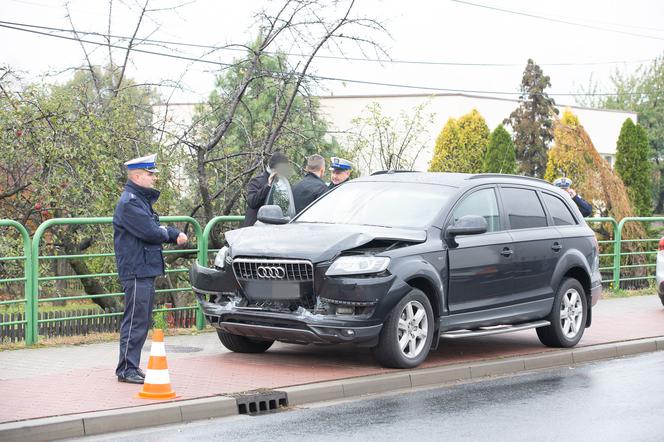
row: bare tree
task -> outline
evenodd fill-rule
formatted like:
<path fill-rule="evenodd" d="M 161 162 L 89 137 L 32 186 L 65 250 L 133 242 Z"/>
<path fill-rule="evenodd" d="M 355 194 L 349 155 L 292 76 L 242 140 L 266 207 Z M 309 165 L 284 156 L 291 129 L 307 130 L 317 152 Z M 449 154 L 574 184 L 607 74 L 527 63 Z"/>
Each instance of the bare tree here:
<path fill-rule="evenodd" d="M 272 154 L 279 139 L 286 132 L 297 135 L 297 128 L 289 128 L 288 122 L 298 97 L 307 97 L 312 77 L 310 70 L 316 57 L 323 48 L 332 49 L 343 52 L 349 42 L 363 50 L 386 54 L 371 33 L 388 33 L 380 22 L 372 18 L 354 16 L 355 1 L 343 2 L 327 2 L 323 0 L 285 0 L 275 12 L 264 10 L 256 15 L 259 34 L 255 44 L 247 47 L 249 56 L 237 62 L 242 72 L 240 80 L 231 90 L 227 90 L 220 109 L 209 109 L 207 116 L 215 114 L 214 130 L 206 137 L 200 137 L 200 126 L 207 122 L 205 117 L 194 121 L 177 139 L 177 144 L 185 146 L 194 160 L 198 202 L 191 209 L 190 215 L 196 215 L 202 209 L 202 219 L 207 222 L 216 215 L 231 213 L 236 206 L 250 177 L 263 165 L 264 160 Z M 275 98 L 270 110 L 270 116 L 259 140 L 251 137 L 252 131 L 246 130 L 254 124 L 252 115 L 241 119 L 237 118 L 239 109 L 246 109 L 244 101 L 247 92 L 254 83 L 265 78 L 270 78 Z M 268 53 L 278 53 L 281 47 L 298 47 L 305 57 L 291 65 L 285 59 L 277 58 L 281 64 L 276 70 L 265 67 L 265 58 Z M 238 132 L 246 134 L 246 145 L 250 149 L 240 152 L 233 152 L 234 146 L 224 143 L 232 127 L 239 128 Z M 213 203 L 222 195 L 224 204 L 220 211 L 216 210 Z M 221 176 L 221 180 L 210 180 L 210 173 Z M 233 165 L 241 164 L 240 169 L 228 164 L 234 160 Z M 308 134 L 298 134 L 305 141 Z"/>
<path fill-rule="evenodd" d="M 146 23 L 153 22 L 149 0 L 142 0 L 135 11 L 137 17 L 131 36 L 122 38 L 112 34 L 112 18 L 115 2 L 109 0 L 106 34 L 95 35 L 104 39 L 108 57 L 102 68 L 96 65 L 86 37 L 89 33 L 78 30 L 68 7 L 67 14 L 72 32 L 83 52 L 84 66 L 73 70 L 84 71 L 89 77 L 79 104 L 81 116 L 77 121 L 77 133 L 68 133 L 65 126 L 71 122 L 71 109 L 64 109 L 66 116 L 54 115 L 52 109 L 39 109 L 39 99 L 30 105 L 31 115 L 43 122 L 39 126 L 40 136 L 46 136 L 51 128 L 53 149 L 85 146 L 91 133 L 101 133 L 94 145 L 103 147 L 99 158 L 118 167 L 104 176 L 104 190 L 94 187 L 100 183 L 85 182 L 84 165 L 69 163 L 66 158 L 47 159 L 32 172 L 9 179 L 14 185 L 1 187 L 0 199 L 25 198 L 25 219 L 32 217 L 38 223 L 35 201 L 25 196 L 36 196 L 34 183 L 46 183 L 57 170 L 78 192 L 55 189 L 53 195 L 66 195 L 72 202 L 66 207 L 53 207 L 48 216 L 80 216 L 87 208 L 75 206 L 99 198 L 104 200 L 104 207 L 111 207 L 109 197 L 124 179 L 117 158 L 131 155 L 141 146 L 158 144 L 161 151 L 172 156 L 175 163 L 183 151 L 186 155 L 180 166 L 189 171 L 196 186 L 184 206 L 205 223 L 216 215 L 232 213 L 240 204 L 246 183 L 285 138 L 301 146 L 310 145 L 320 138 L 321 129 L 316 126 L 310 134 L 293 122 L 293 115 L 314 120 L 314 101 L 308 97 L 316 79 L 310 72 L 316 56 L 324 49 L 342 53 L 351 46 L 385 55 L 373 34 L 387 32 L 376 19 L 355 16 L 355 1 L 286 0 L 256 14 L 257 36 L 251 45 L 235 44 L 226 47 L 244 48 L 248 55 L 223 68 L 227 71 L 234 70 L 236 81 L 222 92 L 219 102 L 205 108 L 200 117 L 181 130 L 172 130 L 166 123 L 166 117 L 161 121 L 152 121 L 134 135 L 113 133 L 126 125 L 114 126 L 104 120 L 114 114 L 112 104 L 121 101 L 127 116 L 152 114 L 151 102 L 122 101 L 139 85 L 131 81 L 128 69 L 134 55 L 142 45 L 157 43 L 147 41 Z M 75 227 L 66 227 L 54 230 L 53 242 L 49 246 L 61 249 L 68 254 L 79 254 L 86 250 L 95 250 L 95 244 L 105 234 Z M 257 115 L 248 98 L 262 92 L 256 90 L 261 82 L 273 98 L 260 109 L 261 115 Z M 84 288 L 88 294 L 106 294 L 110 287 L 93 278 L 86 278 Z M 303 55 L 293 60 L 275 54 L 297 47 Z M 76 274 L 91 273 L 86 263 L 80 260 L 71 263 Z M 117 307 L 117 298 L 98 297 L 94 300 L 105 307 Z M 145 134 L 156 134 L 154 142 L 146 143 Z M 173 294 L 175 305 L 183 305 L 185 301 Z M 167 257 L 171 261 L 190 255 L 182 254 Z M 171 287 L 174 281 L 166 280 L 164 284 Z M 180 80 L 175 80 L 172 86 L 179 87 Z M 20 121 L 22 125 L 29 126 L 30 121 Z M 114 56 L 123 61 L 116 65 Z M 238 150 L 239 137 L 243 148 Z M 209 54 L 221 48 L 205 51 Z M 118 39 L 126 43 L 118 46 Z M 81 158 L 71 160 L 80 163 Z"/>
<path fill-rule="evenodd" d="M 347 136 L 350 156 L 354 159 L 361 171 L 368 173 L 378 170 L 412 170 L 421 152 L 430 142 L 429 126 L 433 122 L 434 114 L 426 112 L 428 101 L 413 108 L 411 112 L 402 111 L 397 118 L 384 115 L 379 103 L 375 102 L 368 105 L 361 115 L 352 120 L 352 126 Z"/>

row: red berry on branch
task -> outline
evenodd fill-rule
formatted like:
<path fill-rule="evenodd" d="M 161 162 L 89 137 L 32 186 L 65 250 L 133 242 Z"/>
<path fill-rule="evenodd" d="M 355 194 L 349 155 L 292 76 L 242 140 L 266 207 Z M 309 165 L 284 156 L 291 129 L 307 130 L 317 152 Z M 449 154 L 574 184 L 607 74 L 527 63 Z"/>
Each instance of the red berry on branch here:
<path fill-rule="evenodd" d="M 42 207 L 40 203 L 36 203 L 34 206 L 35 210 L 37 210 L 37 211 L 41 210 L 41 206 Z"/>
<path fill-rule="evenodd" d="M 16 133 L 17 137 L 21 137 L 23 135 L 23 131 L 19 129 L 15 131 L 17 132 Z"/>

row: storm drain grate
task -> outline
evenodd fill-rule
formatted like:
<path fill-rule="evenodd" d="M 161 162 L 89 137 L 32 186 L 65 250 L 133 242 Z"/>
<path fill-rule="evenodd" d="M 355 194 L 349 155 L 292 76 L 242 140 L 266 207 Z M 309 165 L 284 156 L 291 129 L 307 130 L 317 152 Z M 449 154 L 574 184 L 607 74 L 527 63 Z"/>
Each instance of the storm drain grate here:
<path fill-rule="evenodd" d="M 239 414 L 258 415 L 276 411 L 281 407 L 288 407 L 288 400 L 286 392 L 274 391 L 267 392 L 253 393 L 240 396 L 236 398 Z"/>

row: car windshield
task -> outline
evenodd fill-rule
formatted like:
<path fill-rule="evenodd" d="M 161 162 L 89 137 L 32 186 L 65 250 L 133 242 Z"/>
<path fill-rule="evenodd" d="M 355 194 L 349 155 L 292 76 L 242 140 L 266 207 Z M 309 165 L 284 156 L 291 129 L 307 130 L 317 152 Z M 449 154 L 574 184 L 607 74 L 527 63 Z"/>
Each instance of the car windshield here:
<path fill-rule="evenodd" d="M 439 185 L 416 183 L 390 182 L 350 182 L 341 186 L 318 201 L 293 221 L 296 222 L 368 225 L 407 228 L 423 228 L 431 224 L 437 214 L 453 192 L 452 188 Z"/>

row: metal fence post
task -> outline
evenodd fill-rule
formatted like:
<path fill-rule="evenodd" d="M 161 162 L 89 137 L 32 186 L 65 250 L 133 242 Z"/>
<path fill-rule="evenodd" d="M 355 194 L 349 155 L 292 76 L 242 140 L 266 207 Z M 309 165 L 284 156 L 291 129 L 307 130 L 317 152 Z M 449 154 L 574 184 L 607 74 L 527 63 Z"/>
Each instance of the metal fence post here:
<path fill-rule="evenodd" d="M 26 345 L 31 345 L 36 341 L 36 337 L 33 333 L 34 328 L 31 322 L 35 316 L 33 310 L 35 303 L 33 296 L 32 284 L 33 282 L 32 275 L 34 271 L 33 262 L 31 256 L 32 252 L 31 247 L 31 241 L 28 232 L 23 226 L 19 224 L 21 233 L 24 238 L 24 254 L 25 258 L 24 265 L 24 273 L 25 279 L 24 294 L 26 299 L 25 310 L 25 318 L 26 322 L 25 329 L 25 335 Z"/>
<path fill-rule="evenodd" d="M 613 289 L 616 290 L 620 289 L 620 281 L 621 253 L 622 231 L 623 226 L 626 219 L 622 219 L 617 226 L 617 228 L 614 224 L 614 258 L 613 281 Z"/>
<path fill-rule="evenodd" d="M 192 225 L 195 233 L 197 249 L 197 260 L 201 263 L 202 251 L 201 245 L 206 242 L 201 225 L 197 220 L 191 217 L 177 216 L 162 216 L 159 221 L 168 222 L 187 222 Z M 202 330 L 205 326 L 205 318 L 201 306 L 198 304 L 195 315 L 196 327 L 198 330 Z"/>
<path fill-rule="evenodd" d="M 49 227 L 57 222 L 56 218 L 50 219 L 39 225 L 33 236 L 31 257 L 32 263 L 31 286 L 31 300 L 32 304 L 31 319 L 31 325 L 34 343 L 38 342 L 39 338 L 38 309 L 39 285 L 39 275 L 40 271 L 39 258 L 39 247 L 43 234 Z"/>
<path fill-rule="evenodd" d="M 15 322 L 25 324 L 25 339 L 26 345 L 32 345 L 34 342 L 34 338 L 32 326 L 32 312 L 33 306 L 31 285 L 32 281 L 31 241 L 27 229 L 21 224 L 16 221 L 7 219 L 0 219 L 0 226 L 11 227 L 17 230 L 21 236 L 23 244 L 23 257 L 8 257 L 7 260 L 22 260 L 24 264 L 23 278 L 10 278 L 10 280 L 23 280 L 24 288 L 24 297 L 23 301 L 25 310 L 25 316 L 23 320 Z M 18 302 L 10 301 L 13 303 L 21 303 L 20 299 Z"/>
<path fill-rule="evenodd" d="M 620 270 L 620 236 L 618 230 L 618 223 L 613 217 L 592 217 L 584 219 L 586 222 L 595 223 L 604 223 L 606 222 L 611 223 L 613 230 L 613 241 L 604 240 L 598 241 L 598 244 L 605 244 L 612 243 L 613 249 L 611 255 L 607 254 L 599 255 L 602 256 L 612 256 L 612 260 L 611 267 L 602 268 L 601 270 L 607 270 L 611 269 L 611 279 L 601 281 L 604 282 L 609 282 L 614 283 L 617 275 L 619 278 Z"/>

